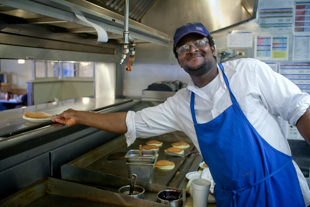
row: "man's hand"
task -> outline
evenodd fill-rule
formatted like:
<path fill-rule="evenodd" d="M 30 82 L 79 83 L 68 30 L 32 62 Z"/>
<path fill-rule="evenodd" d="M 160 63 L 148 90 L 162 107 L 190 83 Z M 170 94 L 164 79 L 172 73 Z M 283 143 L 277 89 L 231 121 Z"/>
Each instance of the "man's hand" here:
<path fill-rule="evenodd" d="M 59 115 L 55 115 L 52 120 L 54 122 L 56 122 L 67 125 L 68 126 L 72 126 L 77 124 L 77 117 L 76 115 L 77 113 L 78 112 L 72 109 L 69 109 L 65 111 Z"/>

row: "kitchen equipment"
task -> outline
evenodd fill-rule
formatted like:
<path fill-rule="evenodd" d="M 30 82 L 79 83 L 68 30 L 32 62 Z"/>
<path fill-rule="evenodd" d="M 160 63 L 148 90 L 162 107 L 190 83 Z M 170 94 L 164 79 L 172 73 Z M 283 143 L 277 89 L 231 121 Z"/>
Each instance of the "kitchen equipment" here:
<path fill-rule="evenodd" d="M 136 174 L 132 174 L 131 178 L 130 189 L 129 195 L 132 195 L 133 193 L 133 192 L 135 185 L 137 177 L 137 175 Z"/>
<path fill-rule="evenodd" d="M 127 164 L 128 171 L 128 175 L 136 174 L 138 178 L 139 181 L 151 183 L 153 179 L 153 174 L 155 165 L 157 158 L 157 153 L 156 151 L 148 150 L 142 150 L 138 149 L 140 150 L 129 150 L 125 157 L 127 160 L 126 164 Z"/>
<path fill-rule="evenodd" d="M 136 185 L 134 189 L 133 190 L 133 194 L 129 196 L 131 196 L 137 198 L 143 199 L 144 197 L 145 189 L 141 186 Z M 130 185 L 128 185 L 121 187 L 119 190 L 119 192 L 120 194 L 129 195 L 130 187 Z"/>
<path fill-rule="evenodd" d="M 128 163 L 153 163 L 156 158 L 157 152 L 152 150 L 139 150 L 131 149 L 133 150 L 129 150 L 125 156 L 125 159 L 126 157 Z"/>
<path fill-rule="evenodd" d="M 0 200 L 0 207 L 23 206 L 33 207 L 60 206 L 151 206 L 164 207 L 164 205 L 156 202 L 156 197 L 153 201 L 142 199 L 138 199 L 133 196 L 128 196 L 115 192 L 99 189 L 95 187 L 88 186 L 81 184 L 66 181 L 48 177 L 35 183 L 25 188 L 10 196 Z M 129 184 L 128 187 L 129 190 Z"/>
<path fill-rule="evenodd" d="M 166 190 L 160 191 L 157 196 L 157 202 L 161 203 L 175 207 L 179 207 L 183 205 L 183 201 L 182 196 L 183 198 L 183 194 L 180 190 L 168 189 Z"/>
<path fill-rule="evenodd" d="M 170 157 L 164 153 L 164 149 L 170 147 L 172 143 L 178 141 L 180 137 L 190 143 L 190 140 L 187 140 L 183 132 L 174 132 L 169 134 L 161 135 L 158 140 L 165 140 L 162 147 L 159 148 L 157 161 L 158 160 L 166 159 L 171 160 L 175 163 L 175 168 L 171 170 L 167 171 L 160 170 L 152 167 L 153 178 L 152 182 L 145 182 L 145 184 L 139 184 L 141 178 L 139 174 L 135 173 L 133 168 L 137 167 L 141 167 L 141 165 L 135 166 L 128 164 L 129 162 L 125 156 L 129 150 L 133 149 L 137 150 L 140 144 L 144 145 L 147 140 L 138 138 L 129 148 L 124 141 L 125 137 L 121 136 L 113 139 L 108 143 L 99 147 L 95 150 L 92 151 L 61 167 L 61 174 L 63 179 L 68 179 L 77 182 L 90 182 L 107 186 L 109 182 L 114 187 L 120 178 L 125 178 L 127 182 L 118 184 L 116 192 L 120 186 L 129 185 L 130 175 L 134 173 L 138 176 L 137 184 L 143 186 L 148 193 L 150 191 L 146 188 L 146 184 L 154 184 L 164 186 L 168 186 L 171 188 L 178 188 L 184 181 L 184 188 L 186 184 L 185 176 L 187 172 L 197 170 L 199 164 L 202 160 L 201 156 L 197 154 L 193 154 L 185 158 L 179 157 Z M 110 155 L 117 154 L 123 155 L 118 159 L 110 160 Z M 165 189 L 162 189 L 154 191 L 154 201 L 156 201 L 158 192 Z M 117 179 L 107 178 L 107 174 L 117 176 Z M 128 168 L 132 169 L 132 173 L 128 172 Z M 143 167 L 147 168 L 150 166 L 142 166 Z M 189 151 L 193 150 L 193 146 Z M 105 179 L 102 178 L 103 175 Z"/>
<path fill-rule="evenodd" d="M 119 193 L 131 196 L 136 198 L 140 198 L 143 199 L 144 197 L 145 189 L 141 186 L 135 185 L 137 177 L 136 173 L 131 175 L 130 185 L 128 185 L 124 186 L 119 189 Z"/>

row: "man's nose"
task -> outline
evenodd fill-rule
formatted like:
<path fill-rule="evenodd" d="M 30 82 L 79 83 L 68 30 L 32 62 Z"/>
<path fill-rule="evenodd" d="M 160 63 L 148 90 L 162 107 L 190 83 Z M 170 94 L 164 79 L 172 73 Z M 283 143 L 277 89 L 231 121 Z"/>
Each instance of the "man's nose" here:
<path fill-rule="evenodd" d="M 195 52 L 198 48 L 193 44 L 190 44 L 189 47 L 189 53 Z"/>

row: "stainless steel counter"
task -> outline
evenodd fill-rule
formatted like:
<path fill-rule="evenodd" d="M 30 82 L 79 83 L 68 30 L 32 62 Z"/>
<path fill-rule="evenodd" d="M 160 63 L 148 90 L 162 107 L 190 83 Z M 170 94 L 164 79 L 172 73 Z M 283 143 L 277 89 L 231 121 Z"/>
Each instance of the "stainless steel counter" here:
<path fill-rule="evenodd" d="M 78 110 L 89 111 L 98 111 L 125 103 L 132 102 L 132 99 L 106 99 L 84 98 L 79 99 L 73 99 L 62 101 L 49 103 L 45 104 L 41 104 L 33 106 L 19 108 L 2 111 L 0 113 L 0 141 L 2 136 L 11 133 L 12 133 L 21 129 L 32 128 L 40 124 L 27 121 L 22 118 L 23 114 L 27 112 L 35 112 L 40 111 L 52 114 L 58 114 L 70 108 Z"/>
<path fill-rule="evenodd" d="M 104 113 L 120 111 L 127 111 L 132 108 L 138 107 L 137 110 L 141 109 L 140 101 L 129 99 L 118 99 L 104 100 L 88 98 L 82 99 L 70 100 L 15 109 L 0 112 L 0 199 L 20 190 L 39 180 L 48 176 L 58 178 L 60 177 L 60 166 L 88 152 L 120 135 L 111 133 L 94 128 L 81 125 L 77 125 L 70 127 L 49 121 L 42 123 L 32 123 L 23 119 L 22 115 L 26 112 L 41 111 L 53 114 L 60 113 L 68 108 L 72 108 L 77 110 L 92 111 L 99 113 Z"/>

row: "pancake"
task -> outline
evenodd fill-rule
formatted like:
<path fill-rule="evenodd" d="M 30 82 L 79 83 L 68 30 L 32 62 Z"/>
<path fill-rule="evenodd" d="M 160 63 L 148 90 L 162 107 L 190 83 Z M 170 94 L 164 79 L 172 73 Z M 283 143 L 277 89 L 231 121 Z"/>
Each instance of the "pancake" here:
<path fill-rule="evenodd" d="M 174 147 L 176 147 L 182 149 L 186 149 L 190 147 L 190 146 L 187 142 L 181 141 L 183 142 L 178 142 L 170 144 Z"/>
<path fill-rule="evenodd" d="M 158 151 L 159 150 L 158 146 L 154 145 L 143 145 L 142 148 L 144 150 L 151 150 Z"/>
<path fill-rule="evenodd" d="M 155 167 L 160 169 L 163 170 L 170 170 L 174 168 L 175 166 L 174 162 L 173 162 L 166 160 L 159 160 L 161 161 L 157 161 L 155 164 Z"/>
<path fill-rule="evenodd" d="M 53 115 L 43 112 L 26 112 L 24 115 L 25 117 L 35 119 L 48 119 L 48 118 L 52 119 Z"/>
<path fill-rule="evenodd" d="M 164 151 L 166 152 L 170 152 L 182 155 L 183 153 L 184 155 L 184 150 L 176 147 L 172 147 L 168 148 Z"/>
<path fill-rule="evenodd" d="M 158 147 L 161 147 L 163 143 L 164 142 L 162 142 L 155 140 L 150 140 L 146 142 L 146 145 L 154 145 Z"/>

